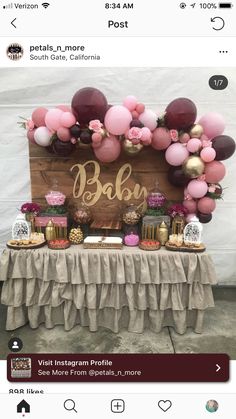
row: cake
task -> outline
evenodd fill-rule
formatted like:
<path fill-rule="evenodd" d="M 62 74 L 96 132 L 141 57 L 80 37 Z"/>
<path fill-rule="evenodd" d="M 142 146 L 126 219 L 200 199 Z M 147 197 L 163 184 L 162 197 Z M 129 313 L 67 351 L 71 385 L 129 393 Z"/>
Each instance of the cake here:
<path fill-rule="evenodd" d="M 107 236 L 109 237 L 101 236 L 88 236 L 84 241 L 83 246 L 84 244 L 84 248 L 112 248 L 121 249 L 122 247 L 122 238 L 120 237 L 115 237 Z"/>

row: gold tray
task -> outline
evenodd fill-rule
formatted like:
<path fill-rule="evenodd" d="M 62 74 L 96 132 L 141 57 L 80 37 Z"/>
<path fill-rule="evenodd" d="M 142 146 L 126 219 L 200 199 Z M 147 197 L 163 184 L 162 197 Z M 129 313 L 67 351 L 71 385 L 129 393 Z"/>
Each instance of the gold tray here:
<path fill-rule="evenodd" d="M 122 242 L 121 244 L 103 243 L 84 243 L 83 246 L 86 249 L 122 249 Z"/>
<path fill-rule="evenodd" d="M 169 242 L 168 241 L 165 245 L 166 249 L 172 251 L 188 252 L 195 253 L 200 253 L 205 251 L 206 249 L 205 245 L 203 244 L 202 244 L 198 247 L 191 247 L 185 246 L 183 245 L 179 247 L 169 244 Z"/>
<path fill-rule="evenodd" d="M 7 245 L 8 248 L 16 250 L 27 249 L 35 249 L 43 247 L 46 243 L 46 241 L 40 242 L 36 244 L 22 245 L 14 245 L 9 242 L 11 241 L 8 241 L 6 245 Z"/>

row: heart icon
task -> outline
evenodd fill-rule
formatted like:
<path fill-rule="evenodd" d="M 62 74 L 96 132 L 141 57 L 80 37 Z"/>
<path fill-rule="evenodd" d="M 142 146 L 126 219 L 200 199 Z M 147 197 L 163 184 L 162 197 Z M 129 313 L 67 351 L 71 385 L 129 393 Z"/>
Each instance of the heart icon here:
<path fill-rule="evenodd" d="M 171 408 L 172 404 L 173 403 L 169 400 L 159 400 L 158 405 L 158 406 L 161 410 L 165 412 Z"/>

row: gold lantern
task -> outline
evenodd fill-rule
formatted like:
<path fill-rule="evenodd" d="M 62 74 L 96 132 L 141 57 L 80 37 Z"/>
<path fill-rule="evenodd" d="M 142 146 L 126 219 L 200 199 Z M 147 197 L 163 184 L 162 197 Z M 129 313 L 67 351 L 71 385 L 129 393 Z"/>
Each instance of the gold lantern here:
<path fill-rule="evenodd" d="M 47 223 L 45 231 L 46 240 L 48 241 L 57 239 L 56 238 L 56 231 L 55 226 L 52 220 L 51 220 Z"/>
<path fill-rule="evenodd" d="M 183 217 L 176 215 L 178 216 L 175 216 L 172 222 L 172 234 L 177 234 L 175 235 L 182 234 L 183 234 L 184 229 L 185 225 L 185 222 Z"/>

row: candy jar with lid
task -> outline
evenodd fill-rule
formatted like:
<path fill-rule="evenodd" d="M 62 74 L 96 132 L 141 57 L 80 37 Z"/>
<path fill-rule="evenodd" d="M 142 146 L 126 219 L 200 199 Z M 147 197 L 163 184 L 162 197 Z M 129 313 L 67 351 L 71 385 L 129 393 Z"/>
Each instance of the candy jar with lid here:
<path fill-rule="evenodd" d="M 141 214 L 138 209 L 136 205 L 132 204 L 129 204 L 125 209 L 122 216 L 123 222 L 128 225 L 133 225 L 137 224 L 140 220 L 141 216 Z"/>
<path fill-rule="evenodd" d="M 66 197 L 63 193 L 59 191 L 59 188 L 57 179 L 53 179 L 52 186 L 50 190 L 45 196 L 46 201 L 49 206 L 47 209 L 47 213 L 51 213 L 60 214 L 65 213 L 65 210 L 64 205 Z"/>
<path fill-rule="evenodd" d="M 147 202 L 148 208 L 153 209 L 158 209 L 164 207 L 164 206 L 166 202 L 166 197 L 163 192 L 159 189 L 158 184 L 158 182 L 155 182 L 155 187 L 149 191 L 147 198 Z"/>
<path fill-rule="evenodd" d="M 80 224 L 82 225 L 86 224 L 90 224 L 92 220 L 92 215 L 90 209 L 82 202 L 79 203 L 74 205 L 73 212 L 73 218 L 75 222 Z"/>

